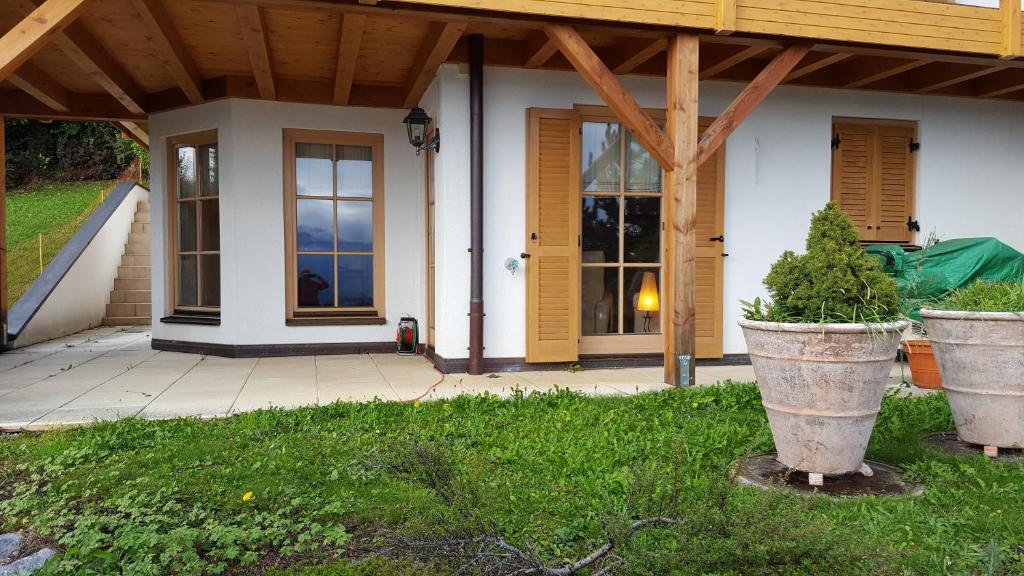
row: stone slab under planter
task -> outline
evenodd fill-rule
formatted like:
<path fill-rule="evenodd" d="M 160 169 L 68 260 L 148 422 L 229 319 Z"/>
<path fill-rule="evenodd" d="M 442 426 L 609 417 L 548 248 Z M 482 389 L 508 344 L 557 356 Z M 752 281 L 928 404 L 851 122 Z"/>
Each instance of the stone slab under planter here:
<path fill-rule="evenodd" d="M 927 446 L 937 451 L 954 456 L 984 456 L 984 446 L 962 441 L 956 433 L 936 433 L 925 436 L 921 441 Z M 1005 449 L 1000 449 L 997 456 L 991 460 L 1010 463 L 1024 463 L 1024 449 Z"/>
<path fill-rule="evenodd" d="M 811 486 L 808 482 L 808 473 L 787 467 L 776 459 L 776 454 L 765 454 L 744 458 L 736 463 L 737 480 L 742 484 L 768 490 L 780 490 L 802 495 L 824 495 L 836 498 L 866 496 L 920 496 L 924 491 L 920 484 L 904 482 L 904 471 L 893 466 L 870 461 L 864 461 L 875 473 L 870 478 L 859 473 L 853 473 L 834 476 L 826 476 L 822 486 Z"/>

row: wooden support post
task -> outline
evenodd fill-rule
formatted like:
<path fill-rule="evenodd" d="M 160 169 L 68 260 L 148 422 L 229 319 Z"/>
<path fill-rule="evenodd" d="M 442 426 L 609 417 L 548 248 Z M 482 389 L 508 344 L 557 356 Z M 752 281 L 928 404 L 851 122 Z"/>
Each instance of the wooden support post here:
<path fill-rule="evenodd" d="M 665 382 L 672 385 L 693 384 L 695 380 L 696 322 L 696 282 L 695 251 L 697 177 L 699 46 L 699 38 L 693 34 L 676 34 L 670 39 L 668 51 L 667 84 L 667 136 L 674 153 L 672 168 L 666 175 L 665 247 L 663 277 L 664 304 L 663 317 L 667 325 L 664 335 L 664 354 Z M 680 374 L 680 357 L 688 357 L 688 374 Z"/>
<path fill-rule="evenodd" d="M 1000 0 L 1001 21 L 1002 29 L 1002 50 L 1001 57 L 1007 59 L 1022 55 L 1021 5 L 1020 0 Z"/>
<path fill-rule="evenodd" d="M 735 31 L 736 27 L 736 0 L 716 0 L 716 17 L 715 30 L 716 34 L 727 35 Z"/>

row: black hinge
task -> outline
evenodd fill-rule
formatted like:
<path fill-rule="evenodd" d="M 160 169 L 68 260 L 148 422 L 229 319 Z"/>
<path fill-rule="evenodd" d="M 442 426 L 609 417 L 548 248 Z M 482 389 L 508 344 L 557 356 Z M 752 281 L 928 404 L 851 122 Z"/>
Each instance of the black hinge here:
<path fill-rule="evenodd" d="M 838 150 L 842 141 L 838 134 L 834 135 L 831 141 L 831 146 L 832 150 Z"/>
<path fill-rule="evenodd" d="M 910 139 L 909 144 L 909 149 L 912 153 L 916 152 L 920 149 L 921 145 L 920 142 L 915 141 L 914 139 Z"/>
<path fill-rule="evenodd" d="M 908 216 L 907 227 L 909 231 L 916 231 L 920 232 L 921 229 L 919 223 L 910 216 Z"/>

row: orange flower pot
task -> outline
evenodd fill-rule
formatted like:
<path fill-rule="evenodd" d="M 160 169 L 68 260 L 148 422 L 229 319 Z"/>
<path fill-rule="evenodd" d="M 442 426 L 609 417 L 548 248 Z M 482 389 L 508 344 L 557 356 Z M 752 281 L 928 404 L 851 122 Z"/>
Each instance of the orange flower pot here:
<path fill-rule="evenodd" d="M 902 343 L 904 354 L 909 364 L 914 385 L 924 389 L 942 389 L 941 375 L 936 361 L 933 352 L 930 340 L 909 340 Z"/>

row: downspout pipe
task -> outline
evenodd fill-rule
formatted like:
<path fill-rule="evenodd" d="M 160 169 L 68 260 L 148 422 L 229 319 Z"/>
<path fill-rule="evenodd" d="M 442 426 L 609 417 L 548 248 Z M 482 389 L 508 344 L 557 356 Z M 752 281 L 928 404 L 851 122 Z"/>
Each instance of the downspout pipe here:
<path fill-rule="evenodd" d="M 483 84 L 483 35 L 473 34 L 468 37 L 469 48 L 470 96 L 470 174 L 471 252 L 469 331 L 469 355 L 467 372 L 472 375 L 479 375 L 483 373 L 483 339 L 484 317 L 483 282 Z"/>

